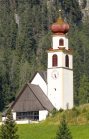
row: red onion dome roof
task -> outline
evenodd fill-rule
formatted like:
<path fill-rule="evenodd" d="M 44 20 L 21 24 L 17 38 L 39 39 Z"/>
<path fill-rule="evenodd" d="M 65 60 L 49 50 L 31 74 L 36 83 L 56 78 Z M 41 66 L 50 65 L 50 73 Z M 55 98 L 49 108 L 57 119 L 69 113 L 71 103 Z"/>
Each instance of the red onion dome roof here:
<path fill-rule="evenodd" d="M 59 10 L 59 18 L 57 22 L 53 24 L 52 23 L 51 30 L 52 32 L 56 34 L 66 34 L 69 30 L 69 25 L 63 21 L 62 22 L 61 15 L 61 10 Z"/>

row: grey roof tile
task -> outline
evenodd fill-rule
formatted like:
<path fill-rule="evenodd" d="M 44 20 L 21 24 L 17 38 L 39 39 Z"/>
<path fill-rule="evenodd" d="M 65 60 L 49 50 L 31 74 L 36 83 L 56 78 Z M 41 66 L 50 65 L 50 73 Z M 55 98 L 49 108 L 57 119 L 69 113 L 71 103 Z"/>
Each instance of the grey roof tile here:
<path fill-rule="evenodd" d="M 36 96 L 40 102 L 43 106 L 45 108 L 49 111 L 53 111 L 52 110 L 54 107 L 48 98 L 44 93 L 41 88 L 37 85 L 32 85 L 34 84 L 27 83 L 28 85 Z"/>

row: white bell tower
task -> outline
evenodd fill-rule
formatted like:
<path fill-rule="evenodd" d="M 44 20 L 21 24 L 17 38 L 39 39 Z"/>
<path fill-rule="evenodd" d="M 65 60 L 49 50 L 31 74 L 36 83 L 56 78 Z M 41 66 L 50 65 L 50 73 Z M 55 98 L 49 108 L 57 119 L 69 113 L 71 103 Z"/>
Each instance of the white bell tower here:
<path fill-rule="evenodd" d="M 61 16 L 61 11 L 59 11 L 59 17 L 58 21 L 51 26 L 51 31 L 56 34 L 51 36 L 52 38 L 52 46 L 49 50 L 45 51 L 48 53 L 48 61 L 47 76 L 48 90 L 48 94 L 47 94 L 49 99 L 55 107 L 59 110 L 61 108 L 66 109 L 68 105 L 69 109 L 71 109 L 73 106 L 73 54 L 74 52 L 69 49 L 68 46 L 68 40 L 69 36 L 66 35 L 69 29 L 69 25 L 62 21 Z"/>

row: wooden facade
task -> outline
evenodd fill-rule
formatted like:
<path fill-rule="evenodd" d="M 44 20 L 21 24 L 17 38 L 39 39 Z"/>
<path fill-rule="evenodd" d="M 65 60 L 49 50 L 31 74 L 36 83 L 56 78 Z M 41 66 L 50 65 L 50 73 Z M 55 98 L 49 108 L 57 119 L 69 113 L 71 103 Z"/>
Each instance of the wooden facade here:
<path fill-rule="evenodd" d="M 13 103 L 11 103 L 12 112 L 15 114 L 15 120 L 25 119 L 34 120 L 45 119 L 44 117 L 43 119 L 44 115 L 46 118 L 46 114 L 48 113 L 45 113 L 45 115 L 43 113 L 43 117 L 42 117 L 42 113 L 46 112 L 46 111 L 50 111 L 50 112 L 52 111 L 54 107 L 48 98 L 39 86 L 40 85 L 29 84 L 31 83 L 26 83 L 26 84 L 21 91 Z M 3 112 L 1 116 L 4 117 L 6 117 L 6 112 L 7 114 L 8 108 L 7 110 Z M 7 106 L 9 106 L 8 104 Z"/>
<path fill-rule="evenodd" d="M 23 94 L 22 92 L 18 100 L 14 106 L 13 109 L 13 111 L 18 112 L 23 112 L 32 111 L 45 110 L 45 109 L 39 101 L 35 95 L 29 87 L 30 86 L 26 86 L 25 91 L 24 89 Z"/>

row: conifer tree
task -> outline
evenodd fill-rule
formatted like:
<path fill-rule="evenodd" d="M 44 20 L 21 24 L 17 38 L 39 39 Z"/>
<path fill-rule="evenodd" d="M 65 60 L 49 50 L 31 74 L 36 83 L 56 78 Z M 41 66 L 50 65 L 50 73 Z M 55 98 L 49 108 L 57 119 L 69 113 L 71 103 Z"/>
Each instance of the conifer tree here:
<path fill-rule="evenodd" d="M 16 134 L 16 133 L 18 129 L 16 126 L 15 120 L 14 122 L 13 120 L 13 116 L 11 112 L 11 108 L 9 108 L 7 114 L 7 118 L 5 122 L 4 123 L 3 125 L 2 123 L 0 134 L 0 139 L 18 139 L 19 137 L 20 136 Z"/>
<path fill-rule="evenodd" d="M 84 74 L 81 80 L 81 83 L 79 89 L 79 104 L 81 104 L 88 103 L 89 101 L 89 84 L 87 79 L 85 75 Z"/>
<path fill-rule="evenodd" d="M 82 3 L 82 9 L 84 9 L 85 8 L 87 4 L 87 0 L 83 0 Z"/>
<path fill-rule="evenodd" d="M 72 139 L 72 136 L 70 131 L 68 127 L 67 126 L 65 115 L 63 115 L 63 116 L 58 127 L 58 132 L 57 130 L 56 137 L 53 139 Z"/>
<path fill-rule="evenodd" d="M 48 30 L 48 13 L 47 4 L 47 0 L 44 0 L 42 7 L 42 29 L 44 34 L 46 34 Z"/>

